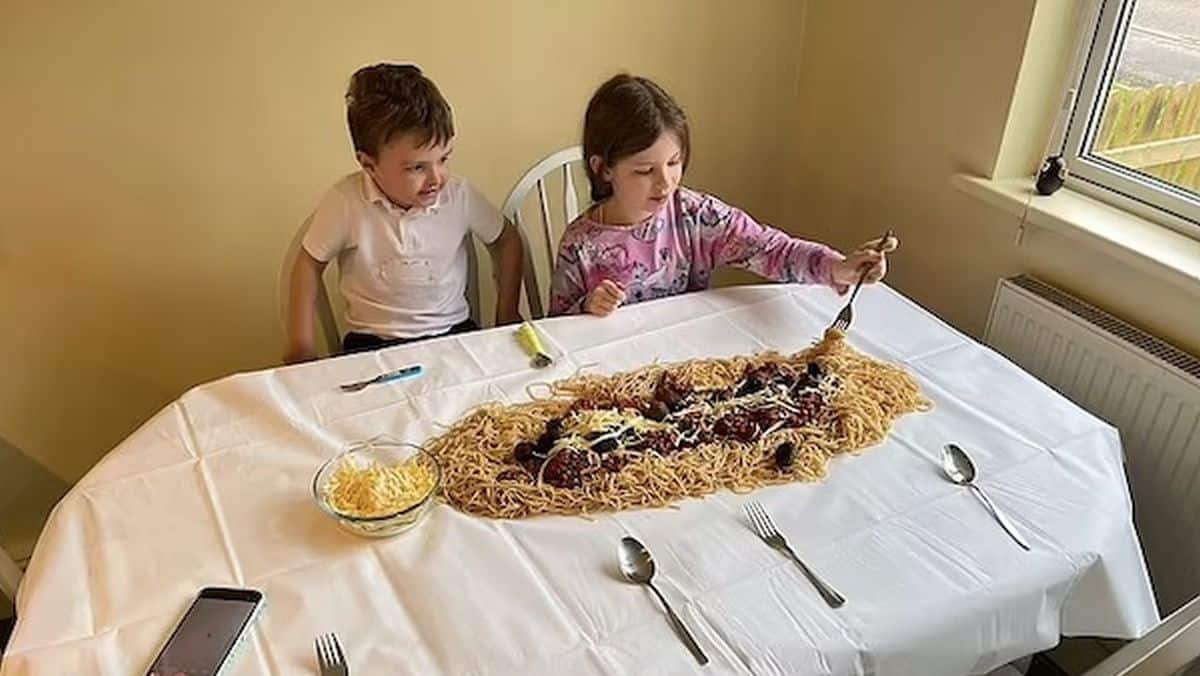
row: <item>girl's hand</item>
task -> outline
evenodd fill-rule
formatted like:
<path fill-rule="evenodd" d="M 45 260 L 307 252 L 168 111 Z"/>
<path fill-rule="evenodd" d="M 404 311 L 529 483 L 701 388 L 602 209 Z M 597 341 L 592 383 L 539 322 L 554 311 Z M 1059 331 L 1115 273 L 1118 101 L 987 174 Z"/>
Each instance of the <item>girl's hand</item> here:
<path fill-rule="evenodd" d="M 837 286 L 843 288 L 852 286 L 858 283 L 860 276 L 865 274 L 864 283 L 875 283 L 879 281 L 886 275 L 887 267 L 886 254 L 896 249 L 900 243 L 894 236 L 888 238 L 881 248 L 879 239 L 872 240 L 863 244 L 843 260 L 835 263 L 832 268 L 832 279 Z"/>
<path fill-rule="evenodd" d="M 602 317 L 611 314 L 625 300 L 626 296 L 624 289 L 617 283 L 606 279 L 590 292 L 583 306 L 585 312 Z"/>

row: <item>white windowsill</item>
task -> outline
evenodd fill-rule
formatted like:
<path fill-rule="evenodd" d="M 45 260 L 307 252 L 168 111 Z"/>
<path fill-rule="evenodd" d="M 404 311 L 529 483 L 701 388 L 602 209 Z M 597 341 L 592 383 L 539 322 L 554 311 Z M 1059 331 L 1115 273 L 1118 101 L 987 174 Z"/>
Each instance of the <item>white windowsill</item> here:
<path fill-rule="evenodd" d="M 1157 224 L 1064 187 L 1050 197 L 1033 194 L 1032 179 L 1022 178 L 993 180 L 958 173 L 952 179 L 953 185 L 962 192 L 1018 217 L 1029 210 L 1024 225 L 1043 228 L 1081 242 L 1125 263 L 1194 292 L 1200 293 L 1200 242 Z"/>

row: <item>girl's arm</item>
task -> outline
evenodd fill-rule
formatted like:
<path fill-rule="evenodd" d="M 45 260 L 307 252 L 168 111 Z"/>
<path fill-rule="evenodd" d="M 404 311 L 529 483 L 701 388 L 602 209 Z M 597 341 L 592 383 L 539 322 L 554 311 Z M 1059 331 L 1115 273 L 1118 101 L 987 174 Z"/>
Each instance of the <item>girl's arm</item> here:
<path fill-rule="evenodd" d="M 549 314 L 552 316 L 581 313 L 589 292 L 586 283 L 586 279 L 577 251 L 573 256 L 572 246 L 564 241 L 560 246 L 551 284 Z"/>
<path fill-rule="evenodd" d="M 747 270 L 773 281 L 821 284 L 838 288 L 842 286 L 835 278 L 834 272 L 845 256 L 825 245 L 793 237 L 777 229 L 759 223 L 742 210 L 722 204 L 714 198 L 709 197 L 715 204 L 707 206 L 708 213 L 716 217 L 712 226 L 701 226 L 715 230 L 712 253 L 715 265 L 727 265 Z"/>

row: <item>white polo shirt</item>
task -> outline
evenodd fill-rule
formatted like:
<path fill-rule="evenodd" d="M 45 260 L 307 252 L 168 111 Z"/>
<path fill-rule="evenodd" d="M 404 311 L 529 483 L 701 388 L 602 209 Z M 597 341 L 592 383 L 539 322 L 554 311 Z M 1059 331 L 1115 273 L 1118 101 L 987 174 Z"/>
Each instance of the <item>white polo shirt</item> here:
<path fill-rule="evenodd" d="M 463 179 L 453 175 L 441 192 L 435 207 L 405 209 L 392 203 L 364 170 L 341 178 L 320 200 L 301 245 L 312 257 L 322 262 L 338 261 L 340 290 L 347 303 L 346 323 L 350 330 L 385 337 L 412 338 L 442 333 L 469 317 L 465 294 L 468 276 L 467 233 L 472 233 L 485 243 L 493 243 L 503 231 L 503 220 L 497 209 Z"/>

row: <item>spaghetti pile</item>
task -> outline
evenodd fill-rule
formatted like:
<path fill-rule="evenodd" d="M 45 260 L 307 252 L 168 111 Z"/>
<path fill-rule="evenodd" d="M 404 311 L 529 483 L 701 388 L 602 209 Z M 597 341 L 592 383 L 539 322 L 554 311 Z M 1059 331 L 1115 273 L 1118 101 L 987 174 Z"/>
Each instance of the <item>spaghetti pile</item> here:
<path fill-rule="evenodd" d="M 825 475 L 828 461 L 837 455 L 857 452 L 883 441 L 896 417 L 930 408 L 913 378 L 898 367 L 872 359 L 847 346 L 842 333 L 831 329 L 820 343 L 795 355 L 768 354 L 652 365 L 624 374 L 579 376 L 553 384 L 550 397 L 516 405 L 484 404 L 427 445 L 442 467 L 446 499 L 463 511 L 487 517 L 518 518 L 538 514 L 580 514 L 667 505 L 686 497 L 698 497 L 723 489 L 745 492 L 770 484 L 817 480 Z"/>

